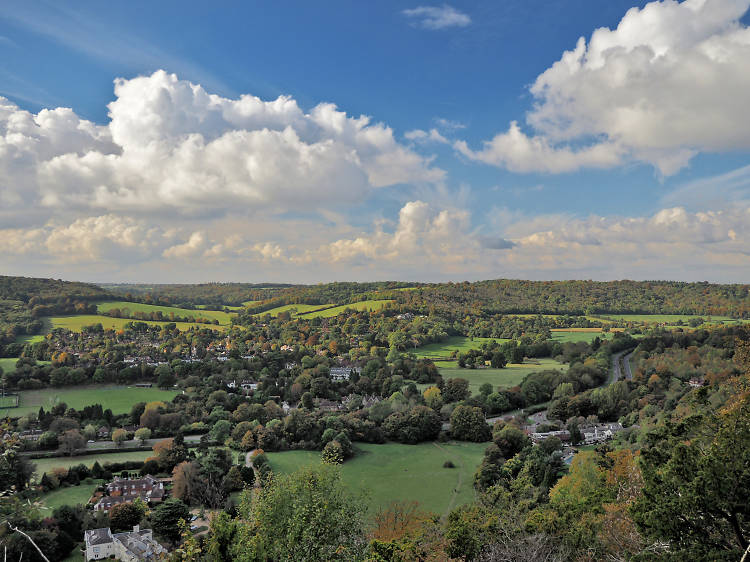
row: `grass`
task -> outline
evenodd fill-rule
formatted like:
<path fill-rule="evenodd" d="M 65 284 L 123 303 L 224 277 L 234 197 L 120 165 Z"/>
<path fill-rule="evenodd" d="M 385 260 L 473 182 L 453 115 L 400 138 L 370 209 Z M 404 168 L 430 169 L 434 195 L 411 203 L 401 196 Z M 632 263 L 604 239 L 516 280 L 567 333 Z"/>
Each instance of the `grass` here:
<path fill-rule="evenodd" d="M 393 300 L 367 300 L 354 303 L 333 307 L 304 314 L 304 317 L 321 317 L 326 318 L 336 316 L 346 310 L 349 309 L 360 311 L 377 311 L 394 302 Z"/>
<path fill-rule="evenodd" d="M 268 314 L 275 317 L 284 312 L 289 312 L 293 316 L 304 314 L 314 311 L 320 310 L 324 308 L 334 306 L 330 304 L 324 305 L 313 305 L 297 303 L 293 304 L 285 305 L 273 308 L 263 312 L 255 314 L 256 317 L 264 316 Z"/>
<path fill-rule="evenodd" d="M 159 311 L 166 316 L 172 313 L 176 316 L 184 317 L 188 316 L 208 318 L 212 320 L 217 320 L 220 325 L 227 325 L 231 324 L 232 315 L 222 311 L 200 310 L 193 310 L 174 307 L 153 305 L 123 301 L 110 301 L 106 302 L 97 303 L 98 312 L 103 313 L 118 307 L 122 311 L 127 310 L 131 313 L 140 312 L 150 313 Z"/>
<path fill-rule="evenodd" d="M 463 336 L 451 336 L 442 342 L 428 344 L 408 351 L 415 354 L 418 358 L 447 359 L 453 351 L 463 353 L 473 349 L 479 349 L 482 343 L 493 341 L 502 342 L 510 340 L 499 338 L 478 338 L 480 337 L 471 338 Z"/>
<path fill-rule="evenodd" d="M 439 371 L 444 379 L 453 378 L 462 378 L 469 381 L 469 389 L 474 394 L 478 393 L 480 386 L 485 383 L 490 383 L 495 390 L 498 386 L 510 387 L 520 384 L 527 375 L 533 372 L 555 369 L 563 371 L 567 369 L 567 365 L 558 362 L 552 359 L 542 358 L 544 359 L 533 359 L 534 363 L 529 362 L 521 364 L 510 364 L 502 369 L 478 369 L 458 368 L 455 362 L 450 362 L 444 367 L 440 366 Z"/>
<path fill-rule="evenodd" d="M 551 340 L 563 343 L 566 342 L 591 342 L 598 336 L 601 340 L 613 338 L 613 332 L 601 332 L 599 328 L 589 331 L 580 331 L 584 329 L 572 330 L 561 330 L 551 331 Z"/>
<path fill-rule="evenodd" d="M 63 487 L 42 495 L 37 501 L 42 509 L 52 511 L 57 508 L 64 505 L 74 506 L 80 504 L 86 505 L 101 480 L 94 480 L 93 484 L 87 484 L 83 482 L 77 486 Z"/>
<path fill-rule="evenodd" d="M 650 315 L 628 314 L 606 314 L 602 317 L 617 320 L 645 323 L 661 323 L 668 324 L 681 320 L 686 323 L 691 319 L 700 318 L 714 322 L 738 322 L 738 320 L 725 316 L 699 315 L 690 315 L 656 314 Z"/>
<path fill-rule="evenodd" d="M 44 335 L 20 335 L 15 338 L 15 343 L 23 344 L 38 343 L 36 342 L 44 341 L 45 337 Z"/>
<path fill-rule="evenodd" d="M 480 463 L 487 443 L 424 443 L 417 445 L 406 445 L 390 443 L 380 445 L 356 443 L 359 454 L 342 464 L 342 479 L 352 490 L 365 490 L 369 491 L 370 516 L 394 501 L 418 501 L 422 509 L 444 515 L 454 507 L 470 502 L 474 499 L 473 474 Z M 320 460 L 320 453 L 316 451 L 289 451 L 267 454 L 274 472 L 283 473 L 292 472 L 302 466 L 318 464 Z M 457 468 L 443 468 L 443 463 L 450 460 Z"/>
<path fill-rule="evenodd" d="M 85 558 L 80 549 L 84 547 L 83 543 L 78 543 L 74 548 L 68 556 L 60 562 L 84 562 Z"/>
<path fill-rule="evenodd" d="M 86 455 L 68 457 L 70 456 L 38 459 L 33 459 L 30 461 L 36 465 L 36 471 L 37 479 L 41 478 L 42 474 L 50 471 L 55 468 L 69 468 L 80 464 L 84 464 L 90 468 L 97 460 L 102 466 L 106 462 L 112 463 L 130 461 L 143 461 L 154 453 L 151 451 L 125 451 L 116 453 L 94 453 Z"/>
<path fill-rule="evenodd" d="M 111 409 L 115 415 L 129 412 L 132 405 L 138 402 L 147 402 L 159 400 L 169 401 L 179 392 L 170 390 L 163 390 L 155 388 L 142 388 L 107 385 L 92 385 L 72 388 L 56 388 L 37 390 L 21 391 L 19 406 L 2 411 L 2 415 L 22 416 L 32 412 L 37 412 L 40 406 L 44 406 L 48 411 L 56 402 L 64 402 L 70 407 L 80 409 L 89 405 L 100 404 L 105 408 Z"/>
<path fill-rule="evenodd" d="M 0 366 L 4 373 L 10 373 L 15 371 L 18 358 L 0 358 Z M 45 365 L 50 363 L 50 361 L 37 360 L 37 364 Z"/>
<path fill-rule="evenodd" d="M 102 324 L 103 328 L 116 330 L 123 329 L 127 323 L 136 321 L 154 325 L 163 326 L 171 322 L 168 321 L 144 321 L 110 317 L 101 315 L 76 315 L 72 316 L 58 316 L 50 318 L 52 328 L 62 328 L 79 333 L 83 327 L 98 324 Z M 227 327 L 208 324 L 181 322 L 176 322 L 176 327 L 180 330 L 187 330 L 191 328 L 223 330 Z"/>
<path fill-rule="evenodd" d="M 8 408 L 12 407 L 15 408 L 16 404 L 16 396 L 4 396 L 0 397 L 0 408 Z"/>

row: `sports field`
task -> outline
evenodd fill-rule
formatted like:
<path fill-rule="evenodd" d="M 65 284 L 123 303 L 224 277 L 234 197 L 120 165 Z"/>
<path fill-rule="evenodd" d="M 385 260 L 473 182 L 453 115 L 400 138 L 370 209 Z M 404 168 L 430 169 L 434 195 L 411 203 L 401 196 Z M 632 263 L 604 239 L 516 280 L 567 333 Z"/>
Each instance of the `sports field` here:
<path fill-rule="evenodd" d="M 352 490 L 365 490 L 369 491 L 370 515 L 394 501 L 418 501 L 422 509 L 445 515 L 454 507 L 470 502 L 474 498 L 473 475 L 481 460 L 487 443 L 424 443 L 417 445 L 406 445 L 390 443 L 380 445 L 356 443 L 356 447 L 360 452 L 342 465 L 343 480 Z M 280 473 L 289 473 L 303 466 L 320 463 L 320 451 L 288 451 L 267 454 L 273 470 Z M 456 468 L 442 468 L 445 461 L 452 461 Z"/>
<path fill-rule="evenodd" d="M 71 456 L 58 457 L 39 459 L 30 459 L 36 466 L 35 477 L 38 481 L 44 472 L 48 472 L 55 468 L 69 468 L 80 464 L 84 464 L 90 468 L 97 461 L 103 466 L 106 462 L 115 463 L 130 461 L 143 461 L 154 453 L 151 451 L 129 451 L 123 452 L 104 454 L 93 454 L 69 457 Z"/>
<path fill-rule="evenodd" d="M 103 328 L 116 330 L 121 329 L 129 322 L 144 322 L 150 325 L 165 326 L 170 321 L 146 321 L 118 318 L 113 318 L 101 315 L 74 315 L 72 316 L 58 316 L 50 318 L 52 328 L 64 328 L 76 332 L 81 331 L 83 327 L 98 324 L 102 324 Z M 225 330 L 227 326 L 196 323 L 176 322 L 176 327 L 180 330 L 187 330 L 191 328 L 221 330 Z"/>
<path fill-rule="evenodd" d="M 156 388 L 141 388 L 113 385 L 91 385 L 72 388 L 57 388 L 23 391 L 19 392 L 20 400 L 18 407 L 5 409 L 0 414 L 19 417 L 31 412 L 37 412 L 40 406 L 44 406 L 48 410 L 57 403 L 64 402 L 70 407 L 80 409 L 88 405 L 101 404 L 104 409 L 110 408 L 115 415 L 129 412 L 132 405 L 138 402 L 163 401 L 169 401 L 179 392 L 171 390 L 163 390 Z"/>
<path fill-rule="evenodd" d="M 469 388 L 473 395 L 478 393 L 480 386 L 485 383 L 490 383 L 495 390 L 498 386 L 510 387 L 520 384 L 527 375 L 533 372 L 556 369 L 562 371 L 567 370 L 567 365 L 548 358 L 530 360 L 522 364 L 508 364 L 504 369 L 494 369 L 490 368 L 478 369 L 459 368 L 455 362 L 447 362 L 445 367 L 440 366 L 439 371 L 444 379 L 453 378 L 462 378 L 469 381 Z"/>
<path fill-rule="evenodd" d="M 445 359 L 449 357 L 453 351 L 460 353 L 464 353 L 472 349 L 479 349 L 483 343 L 492 341 L 503 342 L 510 340 L 499 338 L 471 338 L 463 336 L 451 336 L 442 342 L 429 344 L 412 349 L 406 350 L 410 353 L 414 353 L 419 358 Z"/>
<path fill-rule="evenodd" d="M 124 312 L 127 311 L 131 313 L 141 312 L 146 313 L 161 312 L 166 318 L 171 314 L 180 317 L 200 317 L 218 321 L 220 325 L 229 325 L 231 322 L 232 315 L 222 311 L 202 310 L 203 309 L 193 310 L 174 307 L 153 305 L 123 301 L 109 301 L 105 302 L 97 303 L 97 310 L 101 313 L 117 308 Z"/>

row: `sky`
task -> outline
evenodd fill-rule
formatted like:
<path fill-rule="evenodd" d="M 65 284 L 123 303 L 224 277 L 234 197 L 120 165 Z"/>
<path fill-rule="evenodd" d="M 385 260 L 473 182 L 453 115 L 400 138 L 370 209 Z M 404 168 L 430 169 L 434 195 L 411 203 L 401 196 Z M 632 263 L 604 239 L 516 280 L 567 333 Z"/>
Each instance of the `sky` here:
<path fill-rule="evenodd" d="M 632 3 L 619 0 L 548 0 L 321 2 L 194 2 L 62 3 L 7 0 L 0 5 L 0 273 L 105 282 L 182 283 L 220 281 L 313 283 L 340 280 L 458 281 L 497 278 L 554 279 L 660 279 L 749 283 L 750 271 L 750 0 L 693 0 Z"/>

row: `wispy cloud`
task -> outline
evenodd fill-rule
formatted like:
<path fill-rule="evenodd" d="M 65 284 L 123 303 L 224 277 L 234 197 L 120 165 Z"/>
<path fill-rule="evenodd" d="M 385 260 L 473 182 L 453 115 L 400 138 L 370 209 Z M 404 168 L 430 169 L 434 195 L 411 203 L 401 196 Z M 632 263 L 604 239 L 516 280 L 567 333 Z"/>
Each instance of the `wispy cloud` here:
<path fill-rule="evenodd" d="M 471 22 L 471 18 L 466 14 L 444 3 L 442 6 L 419 6 L 415 8 L 403 10 L 403 13 L 406 17 L 411 18 L 414 24 L 425 29 L 435 30 L 439 30 L 452 27 L 467 27 Z"/>
<path fill-rule="evenodd" d="M 232 95 L 236 93 L 212 73 L 206 69 L 160 48 L 136 34 L 123 31 L 108 21 L 90 16 L 60 3 L 45 3 L 43 11 L 23 3 L 9 2 L 0 4 L 0 20 L 5 20 L 16 26 L 46 37 L 68 48 L 95 59 L 137 67 L 139 72 L 151 72 L 159 68 L 166 67 L 203 84 L 226 95 Z"/>
<path fill-rule="evenodd" d="M 684 184 L 664 196 L 661 201 L 661 205 L 682 205 L 691 209 L 719 208 L 733 205 L 737 203 L 750 201 L 750 164 L 723 174 L 701 178 Z"/>

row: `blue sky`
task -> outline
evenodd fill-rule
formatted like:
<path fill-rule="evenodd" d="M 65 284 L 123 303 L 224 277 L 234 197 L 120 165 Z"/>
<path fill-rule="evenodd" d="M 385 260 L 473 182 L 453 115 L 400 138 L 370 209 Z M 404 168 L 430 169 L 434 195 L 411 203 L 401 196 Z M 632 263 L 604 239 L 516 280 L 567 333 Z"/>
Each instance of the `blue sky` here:
<path fill-rule="evenodd" d="M 740 109 L 748 94 L 741 75 L 750 76 L 747 0 L 667 2 L 531 1 L 418 2 L 214 2 L 101 3 L 5 2 L 0 8 L 0 91 L 8 108 L 1 122 L 0 167 L 6 167 L 0 190 L 0 230 L 17 243 L 6 253 L 7 272 L 106 281 L 301 280 L 395 278 L 432 280 L 501 277 L 566 278 L 666 278 L 748 282 L 747 221 L 750 133 Z M 201 102 L 178 93 L 189 84 L 225 100 L 223 112 L 244 94 L 269 102 L 288 95 L 300 114 L 276 119 L 270 128 L 226 117 L 212 129 Z M 312 116 L 319 104 L 334 104 L 352 126 L 360 115 L 370 116 L 372 129 L 356 138 Z M 202 142 L 186 165 L 180 158 L 191 134 Z M 167 92 L 171 105 L 157 124 L 143 114 L 163 115 L 157 92 Z M 308 150 L 333 151 L 310 165 Z M 585 39 L 577 63 L 568 63 L 580 37 Z M 299 138 L 280 140 L 276 134 L 288 127 Z M 155 137 L 152 154 L 137 150 Z M 113 80 L 129 83 L 116 95 Z M 27 118 L 41 129 L 17 125 Z M 195 262 L 213 264 L 196 271 Z M 276 156 L 289 148 L 289 160 Z M 218 139 L 224 146 L 204 146 Z"/>

